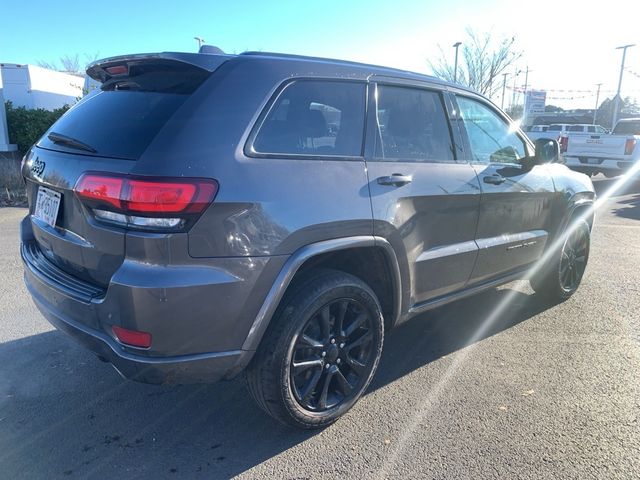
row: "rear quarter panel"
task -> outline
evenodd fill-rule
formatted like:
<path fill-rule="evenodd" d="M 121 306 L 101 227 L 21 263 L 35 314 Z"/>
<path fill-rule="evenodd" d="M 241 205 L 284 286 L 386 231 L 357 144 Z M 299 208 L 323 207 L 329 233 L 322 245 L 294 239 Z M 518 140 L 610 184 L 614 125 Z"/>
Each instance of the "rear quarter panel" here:
<path fill-rule="evenodd" d="M 242 152 L 250 130 L 269 99 L 282 82 L 293 76 L 354 78 L 353 68 L 318 65 L 286 59 L 237 58 L 223 65 L 183 106 L 166 125 L 137 164 L 135 173 L 142 174 L 147 171 L 165 175 L 216 178 L 221 186 L 215 201 L 189 233 L 189 254 L 194 257 L 220 257 L 288 255 L 304 245 L 332 238 L 372 234 L 372 216 L 364 159 L 345 161 L 281 158 L 249 158 Z"/>

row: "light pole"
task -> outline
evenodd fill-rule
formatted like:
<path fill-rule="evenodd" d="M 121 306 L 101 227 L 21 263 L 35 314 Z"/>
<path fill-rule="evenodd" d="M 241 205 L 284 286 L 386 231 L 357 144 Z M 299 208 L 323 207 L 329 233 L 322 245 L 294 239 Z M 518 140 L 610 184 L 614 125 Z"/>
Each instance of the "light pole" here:
<path fill-rule="evenodd" d="M 458 52 L 459 46 L 463 43 L 461 42 L 456 42 L 453 46 L 455 49 L 454 73 L 453 79 L 453 83 L 457 83 L 457 78 L 458 58 Z"/>
<path fill-rule="evenodd" d="M 193 38 L 198 42 L 198 50 L 205 42 L 206 41 L 202 38 L 197 36 Z"/>
<path fill-rule="evenodd" d="M 503 79 L 502 94 L 501 105 L 501 109 L 504 110 L 504 101 L 506 85 L 506 79 L 508 74 L 507 73 L 503 73 Z"/>
<path fill-rule="evenodd" d="M 602 83 L 598 83 L 597 86 L 596 102 L 595 107 L 593 118 L 593 125 L 596 125 L 596 120 L 598 107 L 600 91 Z"/>
<path fill-rule="evenodd" d="M 629 44 L 615 48 L 624 50 L 623 51 L 620 73 L 618 87 L 617 92 L 614 103 L 614 108 L 612 120 L 612 128 L 614 128 L 617 120 L 619 104 L 621 88 L 622 81 L 624 69 L 625 60 L 626 56 L 626 52 L 628 48 L 635 46 L 635 44 Z"/>

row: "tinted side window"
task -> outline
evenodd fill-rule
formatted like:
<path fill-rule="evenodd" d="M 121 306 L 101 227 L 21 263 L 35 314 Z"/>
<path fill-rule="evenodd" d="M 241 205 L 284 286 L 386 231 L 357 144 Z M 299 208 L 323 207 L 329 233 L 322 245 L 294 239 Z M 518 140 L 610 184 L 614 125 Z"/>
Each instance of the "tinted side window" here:
<path fill-rule="evenodd" d="M 515 163 L 520 159 L 526 156 L 527 151 L 524 143 L 504 119 L 486 105 L 471 99 L 463 97 L 457 97 L 458 104 L 460 111 L 469 140 L 472 154 L 475 161 L 486 163 L 490 162 L 507 163 Z"/>
<path fill-rule="evenodd" d="M 562 126 L 560 125 L 551 125 L 550 127 L 549 125 L 548 131 L 562 131 Z"/>
<path fill-rule="evenodd" d="M 568 127 L 567 126 L 567 131 L 572 132 L 584 132 L 584 127 L 580 125 L 573 125 Z"/>
<path fill-rule="evenodd" d="M 441 96 L 438 92 L 413 88 L 379 85 L 377 91 L 377 117 L 379 133 L 375 151 L 375 158 L 389 160 L 422 161 L 450 161 L 454 159 L 450 132 Z"/>
<path fill-rule="evenodd" d="M 261 153 L 278 154 L 356 156 L 362 155 L 362 145 L 365 109 L 365 84 L 349 82 L 315 81 L 300 80 L 288 85 L 274 103 L 262 124 L 253 144 L 254 151 Z"/>

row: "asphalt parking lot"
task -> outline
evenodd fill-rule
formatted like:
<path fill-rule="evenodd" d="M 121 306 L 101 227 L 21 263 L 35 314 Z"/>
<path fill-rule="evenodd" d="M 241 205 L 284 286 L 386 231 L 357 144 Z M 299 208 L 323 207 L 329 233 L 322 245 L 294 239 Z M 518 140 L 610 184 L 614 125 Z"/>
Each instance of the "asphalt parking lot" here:
<path fill-rule="evenodd" d="M 23 285 L 18 248 L 18 223 L 25 209 L 0 208 L 0 478 L 267 478 L 639 478 L 640 470 L 640 182 L 617 193 L 597 214 L 590 262 L 580 291 L 562 305 L 541 304 L 526 282 L 517 282 L 435 310 L 402 326 L 387 336 L 382 363 L 370 390 L 345 418 L 322 432 L 299 432 L 280 426 L 253 405 L 241 379 L 213 385 L 158 387 L 123 381 L 113 369 L 50 327 L 33 306 Z M 595 183 L 600 195 L 614 182 L 600 178 Z M 510 304 L 498 315 L 494 314 L 496 306 L 508 298 Z"/>

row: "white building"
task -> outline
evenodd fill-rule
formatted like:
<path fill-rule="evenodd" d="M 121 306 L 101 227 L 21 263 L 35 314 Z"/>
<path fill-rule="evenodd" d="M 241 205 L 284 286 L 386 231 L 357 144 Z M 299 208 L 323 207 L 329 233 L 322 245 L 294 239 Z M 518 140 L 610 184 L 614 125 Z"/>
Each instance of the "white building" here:
<path fill-rule="evenodd" d="M 56 71 L 33 65 L 27 65 L 0 63 L 0 151 L 15 151 L 15 145 L 9 145 L 8 140 L 5 109 L 5 101 L 11 101 L 14 107 L 24 107 L 28 109 L 39 109 L 53 110 L 66 105 L 73 105 L 83 95 L 84 77 L 74 75 Z"/>
<path fill-rule="evenodd" d="M 2 75 L 0 75 L 0 152 L 12 152 L 17 150 L 17 146 L 14 144 L 10 144 L 9 142 L 6 117 L 5 108 L 5 103 L 3 95 L 3 90 Z"/>
<path fill-rule="evenodd" d="M 77 99 L 83 95 L 84 77 L 56 71 L 33 65 L 25 65 L 0 63 L 1 84 L 2 92 L 5 101 L 11 101 L 14 107 L 24 107 L 28 109 L 35 109 L 40 108 L 51 110 L 76 103 Z"/>

